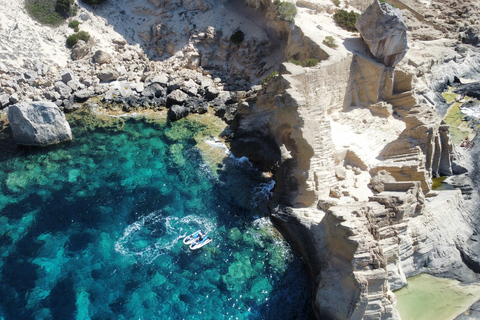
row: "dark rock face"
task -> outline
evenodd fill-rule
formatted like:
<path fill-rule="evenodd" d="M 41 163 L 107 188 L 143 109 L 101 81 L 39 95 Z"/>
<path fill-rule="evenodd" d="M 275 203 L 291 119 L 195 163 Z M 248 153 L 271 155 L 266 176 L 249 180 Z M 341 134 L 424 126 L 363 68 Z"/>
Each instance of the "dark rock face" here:
<path fill-rule="evenodd" d="M 456 89 L 453 91 L 456 93 L 464 93 L 468 96 L 478 99 L 480 99 L 480 81 L 476 82 L 474 82 L 466 84 L 460 84 L 456 85 Z"/>
<path fill-rule="evenodd" d="M 400 10 L 391 6 L 386 3 L 381 3 L 377 0 L 375 0 L 361 15 L 355 24 L 365 42 L 374 56 L 387 67 L 395 66 L 398 62 L 402 60 L 408 50 L 407 41 L 407 28 Z"/>
<path fill-rule="evenodd" d="M 277 143 L 274 137 L 264 132 L 257 131 L 253 132 L 240 131 L 236 132 L 232 141 L 231 142 L 231 151 L 236 157 L 245 156 L 251 161 L 261 165 L 267 170 L 274 168 L 277 164 L 281 162 L 281 154 Z"/>
<path fill-rule="evenodd" d="M 175 121 L 187 116 L 190 112 L 190 110 L 188 107 L 177 105 L 173 105 L 169 110 L 167 116 L 168 114 L 168 119 L 172 121 Z"/>
<path fill-rule="evenodd" d="M 8 117 L 12 130 L 14 138 L 18 144 L 34 146 L 44 146 L 70 140 L 72 139 L 72 135 L 70 127 L 63 114 L 56 104 L 49 102 L 34 102 L 32 103 L 22 103 L 9 107 L 8 112 Z"/>
<path fill-rule="evenodd" d="M 480 28 L 477 26 L 473 26 L 468 28 L 467 29 L 461 36 L 461 39 L 462 43 L 468 44 L 477 45 L 480 43 Z"/>

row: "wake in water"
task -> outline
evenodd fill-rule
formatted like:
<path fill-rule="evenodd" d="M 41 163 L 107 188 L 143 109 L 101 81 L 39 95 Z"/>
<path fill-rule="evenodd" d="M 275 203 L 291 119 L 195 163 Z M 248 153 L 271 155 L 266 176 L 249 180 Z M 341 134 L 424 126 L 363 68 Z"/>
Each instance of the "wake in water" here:
<path fill-rule="evenodd" d="M 164 216 L 162 211 L 160 210 L 151 213 L 142 219 L 131 224 L 125 228 L 123 235 L 115 244 L 115 251 L 125 255 L 132 255 L 140 262 L 150 264 L 157 258 L 162 255 L 167 254 L 187 235 L 199 229 L 207 234 L 215 230 L 216 226 L 216 222 L 212 219 L 193 215 L 189 215 L 182 218 L 171 216 Z"/>

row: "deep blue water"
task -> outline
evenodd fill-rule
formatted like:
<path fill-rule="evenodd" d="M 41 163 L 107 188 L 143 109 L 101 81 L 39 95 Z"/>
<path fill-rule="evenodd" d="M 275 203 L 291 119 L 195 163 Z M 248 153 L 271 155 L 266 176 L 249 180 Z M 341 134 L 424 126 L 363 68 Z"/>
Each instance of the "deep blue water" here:
<path fill-rule="evenodd" d="M 308 319 L 311 314 L 310 286 L 300 258 L 294 254 L 263 215 L 263 198 L 258 190 L 270 183 L 246 163 L 226 157 L 221 165 L 207 165 L 197 143 L 201 139 L 210 139 L 206 125 L 186 119 L 171 124 L 141 119 L 114 119 L 110 122 L 100 122 L 86 116 L 81 120 L 70 119 L 75 141 L 47 148 L 8 148 L 5 135 L 0 136 L 0 148 L 4 148 L 0 163 L 0 319 L 287 319 Z M 182 243 L 182 237 L 201 228 L 213 238 L 212 242 L 200 250 L 192 251 Z"/>

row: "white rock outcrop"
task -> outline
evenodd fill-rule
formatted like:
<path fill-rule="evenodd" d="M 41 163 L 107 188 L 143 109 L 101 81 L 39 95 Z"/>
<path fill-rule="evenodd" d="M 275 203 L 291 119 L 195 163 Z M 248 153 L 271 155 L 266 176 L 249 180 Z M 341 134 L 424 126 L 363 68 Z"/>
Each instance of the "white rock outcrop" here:
<path fill-rule="evenodd" d="M 45 146 L 62 142 L 72 140 L 72 134 L 71 129 L 62 111 L 53 102 L 34 102 L 30 103 L 20 103 L 9 107 L 8 112 L 8 117 L 14 138 L 18 144 L 22 145 L 37 146 Z"/>
<path fill-rule="evenodd" d="M 377 0 L 375 0 L 361 15 L 355 24 L 365 42 L 374 56 L 387 67 L 395 66 L 398 62 L 402 60 L 408 50 L 407 39 L 407 28 L 400 10 L 386 3 L 381 3 Z"/>

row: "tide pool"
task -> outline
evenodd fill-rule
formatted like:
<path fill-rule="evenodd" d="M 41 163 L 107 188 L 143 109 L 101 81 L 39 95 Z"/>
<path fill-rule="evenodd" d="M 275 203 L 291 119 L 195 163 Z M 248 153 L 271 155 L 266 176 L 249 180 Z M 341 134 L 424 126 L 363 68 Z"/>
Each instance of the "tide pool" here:
<path fill-rule="evenodd" d="M 218 132 L 210 124 L 194 117 L 173 123 L 143 118 L 98 118 L 85 113 L 69 118 L 75 141 L 47 148 L 12 148 L 5 134 L 0 135 L 0 146 L 10 146 L 0 158 L 0 319 L 303 319 L 311 317 L 311 288 L 301 260 L 278 234 L 262 211 L 272 183 L 246 162 L 227 156 L 223 145 L 214 138 Z M 200 250 L 192 251 L 182 243 L 182 238 L 200 228 L 214 240 Z"/>
<path fill-rule="evenodd" d="M 474 303 L 480 299 L 480 285 L 463 285 L 458 281 L 444 278 L 440 278 L 425 274 L 407 279 L 409 285 L 395 292 L 397 300 L 397 308 L 403 320 L 451 320 L 469 308 Z"/>

